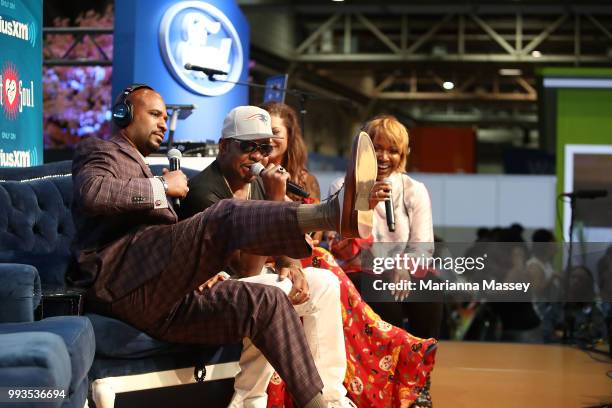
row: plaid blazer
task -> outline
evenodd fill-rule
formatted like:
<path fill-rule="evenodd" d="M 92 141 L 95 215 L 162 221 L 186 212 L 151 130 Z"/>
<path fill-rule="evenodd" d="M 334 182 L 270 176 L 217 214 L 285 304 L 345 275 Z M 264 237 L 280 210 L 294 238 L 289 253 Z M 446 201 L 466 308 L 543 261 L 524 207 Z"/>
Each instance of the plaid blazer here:
<path fill-rule="evenodd" d="M 77 232 L 73 248 L 79 267 L 69 272 L 68 281 L 74 285 L 84 287 L 91 287 L 102 269 L 114 263 L 138 231 L 152 225 L 176 224 L 178 218 L 171 206 L 165 209 L 154 209 L 153 192 L 150 179 L 153 175 L 139 153 L 127 140 L 120 136 L 116 136 L 107 141 L 93 137 L 80 143 L 77 147 L 73 161 L 72 173 L 73 183 L 73 199 L 72 212 Z M 135 287 L 147 280 L 160 271 L 155 269 L 139 271 L 130 285 Z"/>

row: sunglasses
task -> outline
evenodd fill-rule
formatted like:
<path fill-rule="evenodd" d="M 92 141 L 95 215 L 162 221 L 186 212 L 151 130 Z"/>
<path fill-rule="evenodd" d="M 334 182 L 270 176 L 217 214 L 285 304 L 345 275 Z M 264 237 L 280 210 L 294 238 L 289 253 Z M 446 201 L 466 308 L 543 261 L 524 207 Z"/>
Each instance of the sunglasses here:
<path fill-rule="evenodd" d="M 256 143 L 255 141 L 231 139 L 236 142 L 239 143 L 239 147 L 242 153 L 251 153 L 257 150 L 262 154 L 262 156 L 266 157 L 270 155 L 273 149 L 272 145 L 268 143 Z"/>

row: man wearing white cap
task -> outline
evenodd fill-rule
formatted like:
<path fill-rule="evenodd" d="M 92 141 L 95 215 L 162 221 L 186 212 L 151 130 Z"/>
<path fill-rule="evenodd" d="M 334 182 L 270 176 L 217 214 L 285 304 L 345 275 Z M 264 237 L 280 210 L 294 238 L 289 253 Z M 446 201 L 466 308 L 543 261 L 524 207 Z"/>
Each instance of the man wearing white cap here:
<path fill-rule="evenodd" d="M 228 261 L 226 270 L 244 281 L 277 286 L 287 294 L 296 311 L 303 318 L 304 330 L 318 371 L 324 384 L 323 397 L 331 407 L 355 407 L 346 396 L 346 390 L 342 384 L 346 369 L 346 356 L 342 324 L 339 281 L 331 271 L 315 268 L 301 268 L 299 260 L 276 256 L 274 268 L 265 266 L 266 257 L 239 252 Z M 271 139 L 276 137 L 272 133 L 270 116 L 265 110 L 252 106 L 241 106 L 232 110 L 225 118 L 217 159 L 201 173 L 189 181 L 189 194 L 182 204 L 180 218 L 186 218 L 198 213 L 224 199 L 262 200 L 285 201 L 285 184 L 290 175 L 280 166 L 267 163 L 267 158 L 272 150 Z M 274 370 L 263 355 L 249 340 L 245 339 L 240 362 L 241 370 L 235 381 L 235 393 L 230 407 L 265 407 L 267 400 L 266 390 Z M 251 170 L 251 165 L 261 162 L 265 167 L 258 178 Z M 276 234 L 275 226 L 270 225 L 270 234 Z"/>

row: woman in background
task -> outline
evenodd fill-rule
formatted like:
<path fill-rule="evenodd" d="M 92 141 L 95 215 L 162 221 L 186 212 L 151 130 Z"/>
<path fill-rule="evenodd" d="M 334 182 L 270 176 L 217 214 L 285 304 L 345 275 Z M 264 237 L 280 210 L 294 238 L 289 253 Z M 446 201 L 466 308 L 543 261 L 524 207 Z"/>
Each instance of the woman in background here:
<path fill-rule="evenodd" d="M 310 193 L 311 203 L 320 203 L 320 189 L 319 184 L 315 176 L 308 172 L 306 167 L 307 155 L 307 149 L 302 136 L 296 113 L 291 107 L 285 104 L 274 102 L 270 102 L 260 106 L 271 114 L 271 125 L 273 133 L 277 138 L 271 139 L 274 148 L 268 159 L 270 163 L 278 164 L 284 167 L 291 175 L 291 181 L 302 187 Z M 301 197 L 296 196 L 289 193 L 287 195 L 295 201 L 300 201 Z"/>
<path fill-rule="evenodd" d="M 313 251 L 312 257 L 302 260 L 303 267 L 310 266 L 328 269 L 334 273 L 340 281 L 343 324 L 347 356 L 347 370 L 344 383 L 352 400 L 360 407 L 411 407 L 418 408 L 430 406 L 426 395 L 420 396 L 434 363 L 436 340 L 416 338 L 405 331 L 385 322 L 364 302 L 354 285 L 337 263 L 332 255 L 322 248 L 316 247 Z M 274 149 L 268 161 L 276 164 L 280 164 L 290 172 L 292 180 L 309 192 L 313 202 L 320 202 L 320 189 L 316 178 L 306 169 L 307 152 L 295 111 L 287 105 L 273 102 L 260 106 L 271 114 L 273 133 L 283 139 L 273 139 Z M 278 375 L 274 375 L 268 389 L 268 407 L 291 406 L 291 402 L 286 399 L 284 393 L 284 384 Z M 293 200 L 303 200 L 298 197 L 292 196 Z"/>

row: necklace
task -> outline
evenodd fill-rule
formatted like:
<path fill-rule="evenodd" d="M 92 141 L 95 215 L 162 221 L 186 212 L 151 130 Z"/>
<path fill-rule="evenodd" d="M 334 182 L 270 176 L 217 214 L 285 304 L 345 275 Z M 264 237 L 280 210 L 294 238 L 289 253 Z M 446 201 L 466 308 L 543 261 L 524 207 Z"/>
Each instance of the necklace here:
<path fill-rule="evenodd" d="M 251 185 L 250 182 L 247 186 L 247 195 L 246 200 L 250 200 L 251 198 Z M 229 192 L 235 197 L 235 196 L 226 178 L 223 175 L 223 178 L 227 187 L 228 187 Z"/>

